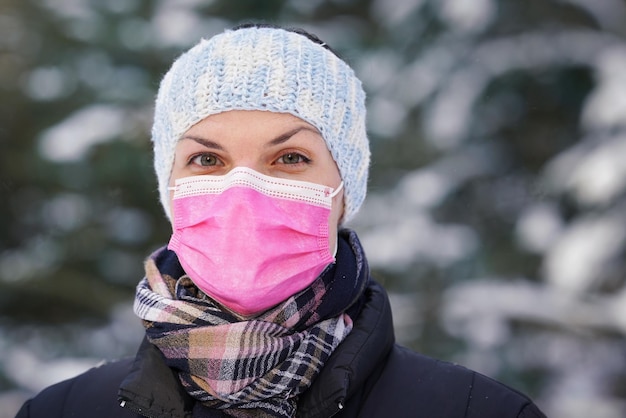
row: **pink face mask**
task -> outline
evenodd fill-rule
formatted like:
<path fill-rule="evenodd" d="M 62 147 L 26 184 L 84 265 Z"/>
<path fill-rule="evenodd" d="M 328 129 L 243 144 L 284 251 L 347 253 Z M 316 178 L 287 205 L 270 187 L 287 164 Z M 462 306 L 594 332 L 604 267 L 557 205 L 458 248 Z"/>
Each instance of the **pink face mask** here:
<path fill-rule="evenodd" d="M 330 187 L 307 182 L 270 177 L 241 166 L 222 176 L 205 175 L 182 178 L 175 181 L 173 204 L 173 234 L 167 247 L 176 253 L 184 270 L 201 290 L 232 311 L 246 316 L 259 313 L 283 301 L 311 284 L 334 259 L 330 251 L 328 225 L 333 197 L 341 190 L 343 183 L 334 191 Z"/>

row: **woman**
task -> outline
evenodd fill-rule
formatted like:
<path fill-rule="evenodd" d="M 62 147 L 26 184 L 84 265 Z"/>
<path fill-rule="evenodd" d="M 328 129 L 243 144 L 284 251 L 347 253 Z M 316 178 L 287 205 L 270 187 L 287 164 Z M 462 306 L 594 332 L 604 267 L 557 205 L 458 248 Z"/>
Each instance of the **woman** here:
<path fill-rule="evenodd" d="M 48 388 L 24 405 L 17 417 L 218 417 L 223 416 L 246 417 L 544 417 L 526 396 L 475 372 L 414 353 L 395 344 L 389 302 L 384 290 L 370 278 L 366 259 L 355 232 L 340 227 L 356 213 L 365 196 L 370 153 L 365 127 L 365 93 L 350 67 L 315 37 L 304 32 L 261 25 L 246 25 L 202 41 L 175 62 L 160 85 L 152 134 L 161 202 L 174 230 L 168 246 L 157 251 L 145 262 L 146 276 L 138 285 L 134 310 L 144 323 L 147 332 L 136 358 L 110 363 Z"/>

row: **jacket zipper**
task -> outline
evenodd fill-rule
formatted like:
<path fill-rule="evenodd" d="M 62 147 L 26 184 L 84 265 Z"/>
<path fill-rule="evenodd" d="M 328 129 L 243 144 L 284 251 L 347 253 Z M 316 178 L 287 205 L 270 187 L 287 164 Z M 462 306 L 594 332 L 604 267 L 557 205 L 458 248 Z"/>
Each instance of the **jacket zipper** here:
<path fill-rule="evenodd" d="M 138 407 L 124 399 L 120 399 L 120 407 L 125 408 L 146 418 L 160 418 L 160 417 L 156 415 L 152 415 L 147 412 L 143 412 L 142 408 Z"/>
<path fill-rule="evenodd" d="M 333 417 L 344 409 L 344 399 L 342 398 L 338 400 L 336 404 L 337 409 L 331 413 L 330 417 Z"/>

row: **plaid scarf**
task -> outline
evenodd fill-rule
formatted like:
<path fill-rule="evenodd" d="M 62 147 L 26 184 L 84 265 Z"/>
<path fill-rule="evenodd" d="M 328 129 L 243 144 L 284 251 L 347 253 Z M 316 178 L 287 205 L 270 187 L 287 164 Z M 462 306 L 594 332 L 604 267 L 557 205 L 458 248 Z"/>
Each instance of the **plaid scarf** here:
<path fill-rule="evenodd" d="M 177 370 L 182 384 L 190 395 L 200 401 L 194 410 L 194 416 L 215 416 L 218 409 L 226 415 L 241 417 L 295 417 L 297 397 L 310 386 L 330 355 L 352 329 L 352 319 L 344 312 L 360 295 L 363 284 L 354 283 L 356 278 L 332 274 L 336 265 L 331 265 L 312 285 L 270 310 L 252 319 L 243 318 L 225 310 L 196 287 L 188 276 L 183 273 L 174 253 L 163 247 L 150 256 L 145 263 L 146 277 L 138 284 L 134 306 L 135 313 L 143 320 L 148 340 L 162 352 L 169 367 Z M 160 268 L 163 259 L 173 260 L 182 275 L 177 279 L 171 268 Z"/>

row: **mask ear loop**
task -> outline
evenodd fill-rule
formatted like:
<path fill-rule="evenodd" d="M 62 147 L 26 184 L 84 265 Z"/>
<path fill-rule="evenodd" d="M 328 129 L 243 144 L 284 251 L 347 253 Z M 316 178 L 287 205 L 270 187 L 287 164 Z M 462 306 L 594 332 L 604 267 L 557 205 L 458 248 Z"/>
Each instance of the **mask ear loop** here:
<path fill-rule="evenodd" d="M 328 194 L 329 197 L 333 198 L 338 195 L 341 190 L 343 189 L 344 183 L 342 180 L 340 184 L 334 191 L 333 189 L 333 192 Z"/>
<path fill-rule="evenodd" d="M 330 198 L 333 198 L 338 195 L 343 188 L 345 182 L 341 181 L 340 185 L 331 193 L 329 195 Z M 334 238 L 335 240 L 334 250 L 332 255 L 336 263 L 336 257 L 338 249 L 338 234 L 336 234 Z"/>

